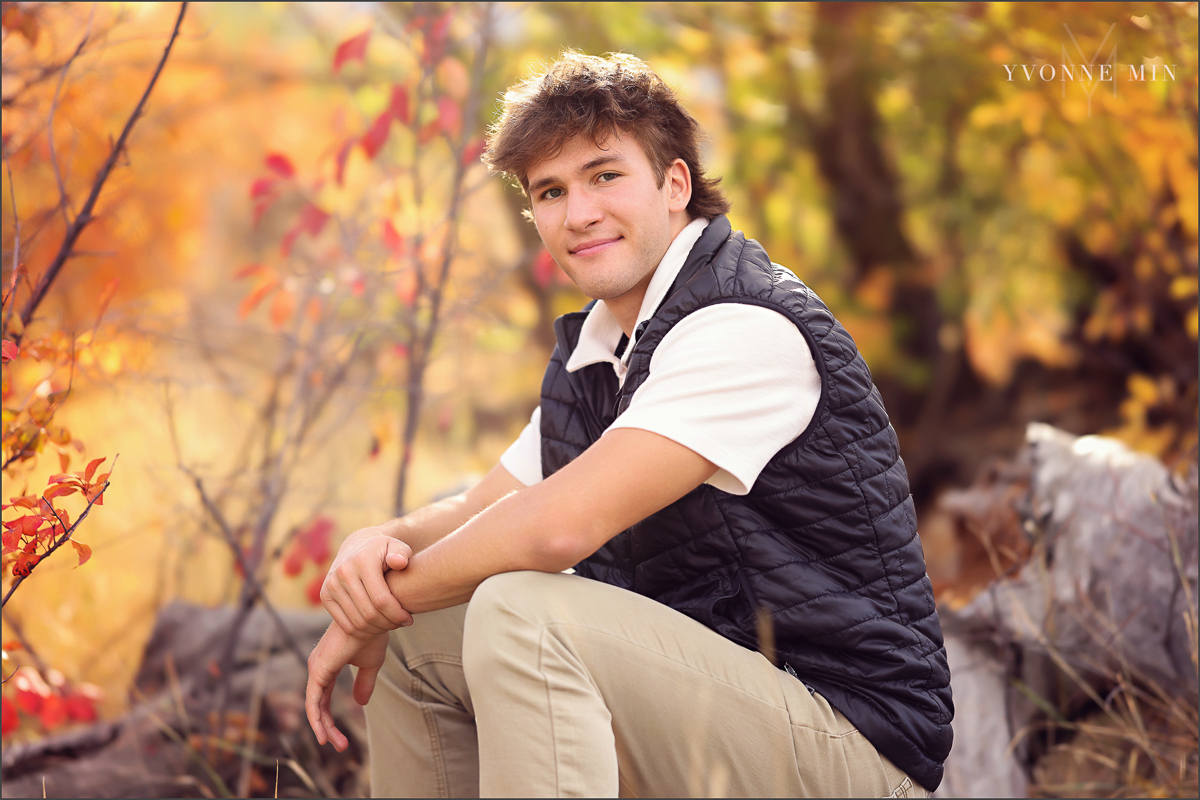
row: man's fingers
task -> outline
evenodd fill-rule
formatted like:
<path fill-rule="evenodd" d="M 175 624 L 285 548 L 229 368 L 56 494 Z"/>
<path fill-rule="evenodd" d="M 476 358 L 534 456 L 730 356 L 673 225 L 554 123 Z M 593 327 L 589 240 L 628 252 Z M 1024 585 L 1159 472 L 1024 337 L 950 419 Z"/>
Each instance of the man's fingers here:
<path fill-rule="evenodd" d="M 362 667 L 358 670 L 354 680 L 353 689 L 353 697 L 358 704 L 365 706 L 372 695 L 379 669 Z"/>
<path fill-rule="evenodd" d="M 393 629 L 411 624 L 412 618 L 392 592 L 383 574 L 368 575 L 363 583 L 363 589 L 369 599 L 371 606 L 371 610 L 375 614 L 368 621 L 387 630 Z"/>

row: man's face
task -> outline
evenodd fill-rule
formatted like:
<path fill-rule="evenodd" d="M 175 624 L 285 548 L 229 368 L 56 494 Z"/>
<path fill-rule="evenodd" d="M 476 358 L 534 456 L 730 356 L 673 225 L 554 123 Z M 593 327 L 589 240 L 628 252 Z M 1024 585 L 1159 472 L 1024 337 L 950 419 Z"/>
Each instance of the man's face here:
<path fill-rule="evenodd" d="M 532 165 L 527 174 L 532 211 L 540 236 L 553 258 L 586 295 L 617 306 L 631 307 L 635 317 L 649 280 L 675 235 L 687 224 L 686 207 L 691 191 L 690 176 L 682 159 L 670 164 L 660 187 L 647 153 L 632 135 L 612 135 L 599 146 L 585 135 L 568 140 L 558 154 Z"/>

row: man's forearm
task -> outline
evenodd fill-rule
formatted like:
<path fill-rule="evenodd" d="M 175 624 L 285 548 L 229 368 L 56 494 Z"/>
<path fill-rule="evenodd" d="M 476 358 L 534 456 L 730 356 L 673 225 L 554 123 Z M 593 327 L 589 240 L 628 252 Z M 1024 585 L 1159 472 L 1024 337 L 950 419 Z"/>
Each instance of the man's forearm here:
<path fill-rule="evenodd" d="M 462 526 L 474 516 L 507 494 L 520 488 L 521 484 L 501 467 L 497 466 L 475 486 L 464 492 L 417 509 L 402 517 L 355 532 L 351 537 L 361 538 L 374 535 L 386 535 L 404 542 L 411 548 L 414 554 L 420 552 Z"/>

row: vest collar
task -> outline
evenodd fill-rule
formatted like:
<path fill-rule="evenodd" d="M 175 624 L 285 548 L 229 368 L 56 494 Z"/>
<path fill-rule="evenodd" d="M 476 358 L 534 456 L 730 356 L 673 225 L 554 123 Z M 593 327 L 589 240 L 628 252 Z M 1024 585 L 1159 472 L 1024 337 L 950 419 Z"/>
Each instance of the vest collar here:
<path fill-rule="evenodd" d="M 601 299 L 589 306 L 575 341 L 570 342 L 570 355 L 565 366 L 568 372 L 574 372 L 588 365 L 605 362 L 611 363 L 619 378 L 623 378 L 627 365 L 628 354 L 632 352 L 639 332 L 635 330 L 634 338 L 626 345 L 622 354 L 616 354 L 624 333 L 614 316 Z M 653 274 L 640 307 L 636 325 L 640 327 L 642 323 L 652 317 L 671 288 L 698 240 L 709 224 L 708 220 L 701 218 L 692 221 L 675 237 Z"/>

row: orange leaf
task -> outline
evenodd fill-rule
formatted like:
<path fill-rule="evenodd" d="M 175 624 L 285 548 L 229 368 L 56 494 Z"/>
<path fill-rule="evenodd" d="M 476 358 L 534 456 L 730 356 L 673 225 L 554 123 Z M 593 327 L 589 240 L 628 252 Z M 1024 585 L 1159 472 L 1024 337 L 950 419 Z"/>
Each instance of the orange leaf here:
<path fill-rule="evenodd" d="M 283 289 L 274 296 L 269 313 L 270 322 L 276 329 L 280 329 L 293 315 L 295 302 L 295 295 L 291 290 Z"/>
<path fill-rule="evenodd" d="M 425 145 L 429 143 L 439 131 L 439 125 L 438 120 L 434 119 L 422 126 L 418 134 L 418 144 Z"/>
<path fill-rule="evenodd" d="M 234 274 L 234 279 L 242 279 L 262 271 L 265 267 L 261 264 L 249 264 L 239 268 Z"/>
<path fill-rule="evenodd" d="M 78 480 L 77 476 L 69 473 L 60 473 L 51 476 L 46 483 L 50 484 L 61 483 L 61 482 L 71 480 Z"/>
<path fill-rule="evenodd" d="M 397 296 L 404 305 L 411 308 L 414 303 L 417 292 L 417 276 L 415 270 L 410 269 L 402 273 L 397 280 L 396 289 Z"/>
<path fill-rule="evenodd" d="M 339 44 L 335 52 L 333 63 L 333 72 L 338 73 L 346 62 L 353 60 L 364 61 L 366 50 L 371 31 L 369 30 L 346 40 Z"/>
<path fill-rule="evenodd" d="M 11 531 L 15 532 L 20 537 L 32 536 L 42 524 L 42 517 L 38 515 L 26 515 L 15 520 L 3 522 L 3 526 Z"/>
<path fill-rule="evenodd" d="M 101 293 L 97 306 L 96 321 L 95 325 L 98 326 L 107 308 L 114 296 L 119 286 L 119 278 L 115 277 L 107 282 Z"/>
<path fill-rule="evenodd" d="M 17 577 L 26 577 L 41 559 L 40 555 L 21 552 L 17 556 L 12 569 L 13 575 Z"/>
<path fill-rule="evenodd" d="M 84 477 L 85 481 L 90 481 L 96 470 L 106 459 L 106 457 L 100 457 L 102 458 L 95 459 L 89 462 L 85 470 Z"/>
<path fill-rule="evenodd" d="M 75 549 L 79 556 L 79 561 L 77 566 L 81 566 L 89 560 L 92 554 L 90 546 L 71 539 L 70 543 Z"/>
<path fill-rule="evenodd" d="M 69 470 L 70 461 L 70 457 L 68 453 L 64 451 L 59 451 L 58 455 L 60 463 L 60 468 L 64 471 Z"/>
<path fill-rule="evenodd" d="M 396 258 L 400 258 L 403 254 L 404 246 L 403 238 L 398 232 L 390 220 L 385 220 L 383 228 L 382 240 L 384 245 L 391 251 Z"/>
<path fill-rule="evenodd" d="M 92 481 L 92 485 L 96 486 L 97 485 L 101 486 L 106 483 L 107 483 L 111 473 L 105 473 L 96 477 L 94 481 Z"/>
<path fill-rule="evenodd" d="M 79 491 L 79 487 L 75 485 L 63 483 L 48 489 L 43 495 L 48 499 L 69 495 Z"/>
<path fill-rule="evenodd" d="M 271 153 L 266 156 L 265 161 L 266 167 L 284 179 L 291 179 L 295 174 L 295 170 L 290 160 L 284 155 L 277 153 Z"/>
<path fill-rule="evenodd" d="M 362 138 L 361 142 L 368 159 L 373 160 L 387 140 L 393 116 L 385 109 L 374 121 Z"/>
<path fill-rule="evenodd" d="M 260 284 L 245 297 L 239 305 L 238 314 L 241 319 L 247 318 L 269 293 L 276 288 L 278 284 L 278 280 L 272 278 Z"/>

